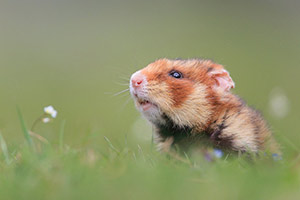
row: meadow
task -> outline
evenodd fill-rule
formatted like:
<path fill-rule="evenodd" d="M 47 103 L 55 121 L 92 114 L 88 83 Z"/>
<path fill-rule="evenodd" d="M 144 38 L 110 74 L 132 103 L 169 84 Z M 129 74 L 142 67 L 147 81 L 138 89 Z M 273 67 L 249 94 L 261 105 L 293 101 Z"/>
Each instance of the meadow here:
<path fill-rule="evenodd" d="M 300 51 L 300 4 L 295 1 L 227 1 L 154 1 L 37 1 L 33 0 L 17 1 L 4 1 L 0 2 L 0 160 L 0 199 L 203 199 L 300 199 L 300 132 L 298 124 L 300 119 L 299 59 Z M 130 74 L 161 57 L 174 58 L 208 58 L 224 65 L 236 83 L 236 87 L 233 91 L 262 112 L 281 147 L 283 154 L 282 159 L 260 156 L 251 161 L 242 155 L 234 157 L 226 155 L 219 156 L 212 151 L 210 161 L 201 155 L 179 159 L 157 152 L 152 141 L 152 127 L 137 112 L 128 92 L 118 93 L 128 88 Z M 45 115 L 44 108 L 51 105 L 57 110 L 57 116 Z M 46 123 L 42 121 L 46 116 L 51 120 Z"/>

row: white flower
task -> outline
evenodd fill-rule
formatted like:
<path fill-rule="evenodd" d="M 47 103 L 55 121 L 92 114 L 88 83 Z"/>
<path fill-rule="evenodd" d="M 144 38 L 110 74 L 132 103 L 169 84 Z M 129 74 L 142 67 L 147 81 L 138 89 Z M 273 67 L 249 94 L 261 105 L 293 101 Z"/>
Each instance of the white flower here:
<path fill-rule="evenodd" d="M 45 118 L 43 118 L 42 121 L 43 123 L 47 123 L 50 122 L 51 119 L 47 117 Z"/>
<path fill-rule="evenodd" d="M 44 110 L 45 113 L 50 115 L 53 117 L 51 118 L 56 118 L 57 114 L 57 111 L 53 108 L 54 107 L 50 105 L 50 106 L 45 107 Z"/>

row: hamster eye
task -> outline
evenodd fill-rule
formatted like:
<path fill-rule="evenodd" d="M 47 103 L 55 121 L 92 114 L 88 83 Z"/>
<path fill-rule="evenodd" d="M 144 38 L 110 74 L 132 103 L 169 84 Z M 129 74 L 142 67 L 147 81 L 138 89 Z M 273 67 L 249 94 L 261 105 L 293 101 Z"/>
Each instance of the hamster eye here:
<path fill-rule="evenodd" d="M 168 74 L 171 76 L 177 79 L 183 78 L 183 76 L 181 72 L 177 71 L 173 70 L 175 71 L 172 71 Z"/>

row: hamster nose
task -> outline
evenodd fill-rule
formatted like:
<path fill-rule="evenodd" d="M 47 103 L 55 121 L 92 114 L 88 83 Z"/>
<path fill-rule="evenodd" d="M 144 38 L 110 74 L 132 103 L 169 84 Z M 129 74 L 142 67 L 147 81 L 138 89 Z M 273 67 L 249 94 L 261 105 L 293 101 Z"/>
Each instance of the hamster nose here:
<path fill-rule="evenodd" d="M 144 80 L 144 76 L 142 74 L 138 73 L 136 74 L 134 74 L 131 79 L 132 85 L 134 88 L 142 87 L 140 86 L 142 85 Z"/>

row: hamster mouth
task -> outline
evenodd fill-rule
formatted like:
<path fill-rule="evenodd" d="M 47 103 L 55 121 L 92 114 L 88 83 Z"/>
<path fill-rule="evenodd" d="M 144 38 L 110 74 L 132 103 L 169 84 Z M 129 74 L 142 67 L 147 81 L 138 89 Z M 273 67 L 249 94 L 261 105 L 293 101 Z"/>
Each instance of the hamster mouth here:
<path fill-rule="evenodd" d="M 153 103 L 148 100 L 139 98 L 137 98 L 137 102 L 139 106 L 144 110 L 142 111 L 146 111 L 150 109 L 151 108 L 157 108 L 157 106 Z"/>

